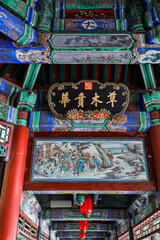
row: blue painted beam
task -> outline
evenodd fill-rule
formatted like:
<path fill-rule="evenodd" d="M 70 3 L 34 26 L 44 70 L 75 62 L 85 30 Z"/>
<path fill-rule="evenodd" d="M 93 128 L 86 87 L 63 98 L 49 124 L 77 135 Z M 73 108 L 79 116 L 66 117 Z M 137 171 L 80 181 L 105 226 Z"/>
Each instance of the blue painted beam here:
<path fill-rule="evenodd" d="M 93 223 L 89 222 L 87 224 L 87 231 L 89 232 L 93 232 L 97 231 L 102 232 L 112 232 L 114 229 L 114 224 L 103 223 L 91 222 Z M 68 222 L 65 221 L 61 222 L 55 223 L 53 221 L 53 230 L 56 231 L 72 231 L 76 232 L 77 230 L 79 233 L 79 223 L 75 221 L 76 222 Z"/>
<path fill-rule="evenodd" d="M 84 238 L 88 239 L 87 238 L 91 239 L 89 238 L 97 238 L 95 239 L 104 238 L 108 236 L 109 235 L 105 232 L 88 232 L 87 230 L 86 237 Z M 59 238 L 78 238 L 79 236 L 79 232 L 71 232 L 67 231 L 69 232 L 58 232 L 57 235 Z"/>
<path fill-rule="evenodd" d="M 0 32 L 2 33 L 14 41 L 20 44 L 38 44 L 39 40 L 39 33 L 30 26 L 26 24 L 21 20 L 12 14 L 4 8 L 1 5 L 0 7 Z"/>
<path fill-rule="evenodd" d="M 62 130 L 69 131 L 98 131 L 96 130 L 103 131 L 120 131 L 124 132 L 135 131 L 148 131 L 151 125 L 151 122 L 149 112 L 127 112 L 123 115 L 123 119 L 119 120 L 110 121 L 106 119 L 97 119 L 85 120 L 81 119 L 73 120 L 66 119 L 68 120 L 61 120 L 55 119 L 53 113 L 49 112 L 42 112 L 44 111 L 38 112 L 39 111 L 35 112 L 31 112 L 29 116 L 29 120 L 28 125 L 30 131 L 45 131 L 49 132 Z"/>
<path fill-rule="evenodd" d="M 26 44 L 25 46 L 16 44 L 12 41 L 12 39 L 7 38 L 4 34 L 0 33 L 0 63 L 29 63 L 46 63 L 48 62 L 44 60 L 44 57 L 46 50 L 45 46 L 36 46 L 32 47 L 29 45 L 27 46 Z"/>

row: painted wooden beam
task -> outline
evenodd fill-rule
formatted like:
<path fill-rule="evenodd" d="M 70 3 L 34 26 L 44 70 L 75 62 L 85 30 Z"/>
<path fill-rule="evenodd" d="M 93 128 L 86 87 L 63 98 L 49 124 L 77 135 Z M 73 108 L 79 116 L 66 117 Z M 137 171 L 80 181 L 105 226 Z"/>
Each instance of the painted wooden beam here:
<path fill-rule="evenodd" d="M 59 238 L 59 240 L 79 240 L 79 238 Z M 100 238 L 98 240 L 109 240 L 106 238 Z M 96 238 L 88 238 L 91 240 L 96 240 L 98 239 Z"/>
<path fill-rule="evenodd" d="M 118 120 L 110 121 L 106 119 L 92 119 L 88 120 L 78 119 L 59 120 L 54 117 L 53 113 L 50 112 L 36 111 L 34 112 L 30 112 L 29 117 L 28 128 L 29 126 L 30 131 L 47 131 L 49 132 L 62 130 L 69 131 L 121 131 L 125 132 L 134 131 L 148 131 L 151 125 L 150 116 L 148 112 L 128 112 L 124 113 L 124 120 L 125 121 L 121 122 L 116 121 Z"/>
<path fill-rule="evenodd" d="M 0 73 L 0 77 L 4 77 L 11 68 L 13 65 L 14 64 L 6 64 L 8 65 L 4 65 L 3 68 Z"/>
<path fill-rule="evenodd" d="M 81 79 L 84 80 L 86 79 L 86 66 L 87 65 L 83 64 L 81 66 Z"/>
<path fill-rule="evenodd" d="M 21 1 L 13 0 L 0 0 L 0 4 L 9 11 L 15 15 L 19 16 L 17 17 L 19 18 L 27 24 L 33 26 L 31 27 L 35 27 L 37 26 L 38 16 L 38 12 L 33 9 L 32 7 L 20 0 Z"/>
<path fill-rule="evenodd" d="M 82 31 L 86 32 L 87 31 L 89 32 L 98 30 L 99 31 L 105 31 L 110 30 L 108 31 L 113 31 L 118 30 L 116 31 L 123 30 L 127 30 L 128 28 L 128 23 L 127 19 L 87 19 L 66 19 L 60 19 L 56 18 L 58 19 L 54 19 L 52 25 L 52 31 L 61 30 L 66 32 L 73 31 Z"/>
<path fill-rule="evenodd" d="M 0 7 L 0 26 L 1 24 L 0 32 L 2 33 L 14 41 L 15 41 L 20 44 L 38 44 L 39 40 L 39 33 L 30 26 L 26 24 L 21 20 L 15 16 L 11 13 L 1 6 Z"/>
<path fill-rule="evenodd" d="M 39 7 L 39 14 L 38 25 L 38 29 L 39 31 L 43 31 L 50 32 L 51 31 L 51 27 L 53 16 L 53 0 L 48 0 L 46 3 L 46 0 L 41 0 Z"/>
<path fill-rule="evenodd" d="M 157 85 L 156 81 L 152 67 L 152 65 L 150 64 L 140 64 L 140 66 L 144 82 L 146 90 L 152 89 L 156 89 L 157 87 Z"/>
<path fill-rule="evenodd" d="M 14 42 L 10 39 L 6 37 L 8 33 L 7 33 L 5 37 L 5 34 L 0 33 L 0 63 L 42 63 L 47 62 L 44 60 L 44 56 L 46 49 L 44 45 L 35 45 L 34 47 L 29 45 L 20 45 L 20 46 Z"/>
<path fill-rule="evenodd" d="M 41 64 L 30 64 L 28 67 L 28 69 L 24 78 L 23 89 L 28 90 L 32 90 L 32 88 L 33 88 L 38 76 L 39 72 L 41 68 Z"/>
<path fill-rule="evenodd" d="M 5 122 L 8 123 L 16 125 L 17 124 L 18 114 L 18 109 L 15 108 L 11 106 L 6 105 L 8 104 L 0 103 L 0 120 Z"/>
<path fill-rule="evenodd" d="M 15 69 L 11 72 L 10 76 L 13 80 L 14 79 L 18 80 L 18 78 L 23 72 L 23 75 L 26 69 L 26 66 L 22 65 L 23 64 L 19 64 L 20 65 L 16 66 L 16 68 L 13 68 Z"/>
<path fill-rule="evenodd" d="M 118 69 L 119 65 L 118 67 L 118 64 L 114 65 L 113 66 L 112 71 L 112 75 L 111 80 L 112 82 L 117 83 Z"/>
<path fill-rule="evenodd" d="M 89 232 L 87 231 L 85 239 L 86 238 L 90 238 L 88 239 L 92 238 L 96 238 L 98 239 L 100 238 L 104 238 L 108 236 L 109 235 L 105 232 Z M 59 238 L 78 238 L 79 236 L 79 232 L 71 232 L 67 231 L 69 232 L 58 232 L 57 235 Z"/>
<path fill-rule="evenodd" d="M 38 5 L 40 4 L 40 0 L 27 0 L 26 3 L 26 4 L 30 6 L 35 10 L 37 10 Z"/>
<path fill-rule="evenodd" d="M 55 74 L 54 73 L 55 69 L 54 65 L 49 65 L 49 78 L 50 86 L 55 83 Z"/>
<path fill-rule="evenodd" d="M 73 221 L 80 220 L 84 220 L 86 219 L 84 215 L 81 213 L 79 209 L 65 209 L 67 210 L 61 209 L 53 209 L 49 210 L 45 210 L 43 213 L 43 219 L 54 221 L 67 220 Z M 127 217 L 127 212 L 124 210 L 115 210 L 107 209 L 109 210 L 103 209 L 93 209 L 91 216 L 86 220 L 91 221 L 89 220 L 94 221 L 116 221 L 122 219 L 126 219 Z"/>
<path fill-rule="evenodd" d="M 122 66 L 122 71 L 121 82 L 127 85 L 128 76 L 129 70 L 129 65 L 126 65 Z"/>
<path fill-rule="evenodd" d="M 97 231 L 102 232 L 107 232 L 114 231 L 114 224 L 103 223 L 99 223 L 93 222 L 92 223 L 88 222 L 87 225 L 87 231 L 89 232 L 93 232 Z M 66 222 L 60 222 L 54 223 L 53 221 L 53 230 L 56 231 L 72 231 L 76 232 L 77 230 L 79 233 L 79 223 L 77 222 L 68 222 L 64 221 Z"/>
<path fill-rule="evenodd" d="M 139 65 L 134 65 L 133 68 L 133 70 L 131 78 L 131 84 L 132 86 L 136 86 L 137 84 L 138 73 L 139 69 Z"/>
<path fill-rule="evenodd" d="M 88 33 L 80 34 L 63 33 L 48 34 L 44 34 L 42 39 L 42 34 L 40 34 L 41 38 L 41 45 L 38 45 L 39 39 L 39 33 L 19 19 L 14 16 L 10 13 L 6 10 L 2 10 L 0 6 L 0 17 L 1 27 L 0 32 L 4 34 L 0 34 L 0 62 L 5 63 L 47 63 L 82 64 L 100 64 L 98 63 L 107 64 L 123 64 L 146 63 L 159 63 L 160 49 L 158 44 L 150 45 L 145 48 L 137 48 L 137 41 L 141 41 L 141 45 L 146 45 L 144 36 L 136 34 L 136 36 L 126 33 L 120 35 L 118 34 L 86 34 Z M 28 44 L 23 46 L 14 43 L 12 40 L 16 41 L 17 43 Z M 5 24 L 10 27 L 9 31 Z M 34 47 L 29 44 L 35 43 Z M 133 52 L 137 54 L 135 58 Z M 103 48 L 103 52 L 99 50 Z M 85 76 L 85 70 L 83 76 Z"/>
<path fill-rule="evenodd" d="M 105 83 L 107 79 L 107 64 L 106 64 L 102 66 L 102 74 L 101 79 L 102 77 L 102 83 Z"/>
<path fill-rule="evenodd" d="M 3 103 L 13 106 L 14 106 L 14 100 L 17 95 L 17 93 L 21 91 L 22 89 L 18 86 L 2 78 L 0 78 L 0 102 Z"/>

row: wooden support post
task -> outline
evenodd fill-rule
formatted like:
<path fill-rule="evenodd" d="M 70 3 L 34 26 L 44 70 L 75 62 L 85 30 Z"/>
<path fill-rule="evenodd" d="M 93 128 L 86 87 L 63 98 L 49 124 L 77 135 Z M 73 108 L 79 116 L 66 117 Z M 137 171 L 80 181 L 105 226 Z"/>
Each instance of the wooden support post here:
<path fill-rule="evenodd" d="M 0 239 L 3 240 L 14 240 L 16 239 L 19 214 L 20 203 L 21 199 L 21 195 L 23 184 L 25 165 L 26 155 L 27 151 L 28 137 L 29 131 L 27 127 L 21 126 L 16 126 L 14 132 L 13 139 L 12 152 L 10 160 L 6 165 L 1 195 L 0 204 Z"/>
<path fill-rule="evenodd" d="M 43 211 L 42 213 L 42 210 L 39 214 L 39 222 L 38 231 L 37 240 L 40 240 L 41 238 L 42 222 Z"/>
<path fill-rule="evenodd" d="M 130 213 L 128 213 L 128 217 L 129 229 L 129 238 L 130 240 L 134 240 L 132 226 L 132 220 L 131 222 L 132 218 L 132 214 Z"/>
<path fill-rule="evenodd" d="M 52 224 L 50 224 L 49 227 L 49 240 L 53 239 L 51 238 L 52 230 Z"/>
<path fill-rule="evenodd" d="M 153 154 L 154 158 L 154 162 L 156 174 L 156 178 L 159 192 L 160 190 L 160 125 L 155 125 L 150 128 L 150 132 L 152 145 Z"/>
<path fill-rule="evenodd" d="M 32 90 L 32 88 L 33 88 L 36 81 L 41 68 L 41 64 L 30 64 L 27 71 L 24 79 L 23 88 L 27 90 Z M 44 80 L 45 82 L 45 77 Z"/>
<path fill-rule="evenodd" d="M 157 184 L 159 192 L 160 190 L 160 150 L 160 140 L 159 142 L 160 136 L 160 92 L 157 90 L 150 90 L 150 91 L 144 94 L 143 99 L 144 97 L 144 101 L 147 111 L 151 112 L 150 113 L 151 123 L 152 127 L 150 129 L 150 133 L 151 137 L 152 147 L 154 162 Z"/>

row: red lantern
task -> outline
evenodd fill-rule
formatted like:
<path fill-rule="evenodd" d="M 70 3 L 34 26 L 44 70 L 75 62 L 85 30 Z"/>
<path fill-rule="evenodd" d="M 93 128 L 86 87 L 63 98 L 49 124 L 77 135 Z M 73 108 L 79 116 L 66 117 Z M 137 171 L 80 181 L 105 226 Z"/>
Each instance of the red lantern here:
<path fill-rule="evenodd" d="M 82 220 L 80 221 L 79 222 L 79 228 L 82 232 L 86 232 L 87 230 L 87 220 Z"/>
<path fill-rule="evenodd" d="M 89 217 L 91 215 L 92 211 L 92 198 L 88 197 L 85 197 L 85 200 L 82 206 L 80 206 L 80 209 L 81 213 L 85 214 L 86 217 Z"/>
<path fill-rule="evenodd" d="M 86 234 L 86 233 L 80 231 L 79 234 L 80 239 L 81 239 L 85 238 Z"/>

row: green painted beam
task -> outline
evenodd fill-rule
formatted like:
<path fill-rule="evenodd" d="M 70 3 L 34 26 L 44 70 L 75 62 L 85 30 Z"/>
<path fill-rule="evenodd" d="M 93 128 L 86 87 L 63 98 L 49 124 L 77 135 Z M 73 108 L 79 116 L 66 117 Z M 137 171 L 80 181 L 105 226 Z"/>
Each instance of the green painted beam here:
<path fill-rule="evenodd" d="M 81 66 L 81 80 L 85 80 L 86 78 L 86 66 L 87 65 L 83 64 Z"/>
<path fill-rule="evenodd" d="M 41 67 L 41 64 L 29 64 L 28 70 L 27 70 L 24 81 L 23 86 L 24 89 L 27 90 L 32 90 L 32 87 L 33 89 L 35 83 Z"/>
<path fill-rule="evenodd" d="M 117 83 L 118 70 L 118 66 L 120 65 L 116 64 L 112 66 L 112 73 L 111 78 L 111 82 Z"/>
<path fill-rule="evenodd" d="M 71 70 L 70 75 L 70 81 L 72 82 L 76 82 L 76 68 L 75 64 L 71 64 L 70 67 L 70 72 Z"/>
<path fill-rule="evenodd" d="M 156 81 L 152 67 L 152 65 L 150 64 L 140 64 L 140 66 L 144 82 L 146 90 L 155 89 L 157 88 L 157 84 Z"/>
<path fill-rule="evenodd" d="M 128 76 L 129 68 L 129 64 L 125 65 L 123 65 L 122 68 L 122 73 L 121 82 L 125 84 L 126 86 L 127 84 Z"/>
<path fill-rule="evenodd" d="M 133 67 L 131 79 L 131 84 L 132 86 L 136 86 L 137 84 L 137 78 L 139 69 L 139 65 L 133 65 Z"/>
<path fill-rule="evenodd" d="M 3 68 L 0 73 L 0 77 L 4 77 L 8 71 L 9 71 L 13 64 L 5 64 L 5 66 Z"/>
<path fill-rule="evenodd" d="M 45 86 L 46 82 L 45 84 L 45 70 L 44 65 L 42 65 L 40 73 L 41 81 L 41 85 L 44 86 Z"/>
<path fill-rule="evenodd" d="M 92 80 L 96 80 L 96 75 L 97 65 L 96 64 L 92 64 L 91 67 L 91 78 Z"/>
<path fill-rule="evenodd" d="M 49 66 L 49 77 L 50 85 L 54 84 L 55 81 L 54 76 L 54 65 L 52 64 L 50 65 Z"/>
<path fill-rule="evenodd" d="M 20 64 L 16 66 L 16 67 L 11 74 L 10 73 L 11 78 L 16 79 L 18 79 L 18 75 L 19 76 L 22 69 L 23 65 Z"/>
<path fill-rule="evenodd" d="M 66 82 L 65 81 L 65 71 L 64 64 L 61 64 L 59 65 L 60 69 L 60 83 Z"/>
<path fill-rule="evenodd" d="M 102 83 L 105 83 L 107 79 L 107 64 L 103 64 L 105 65 L 102 65 L 102 76 L 101 78 L 102 80 L 101 79 Z"/>

